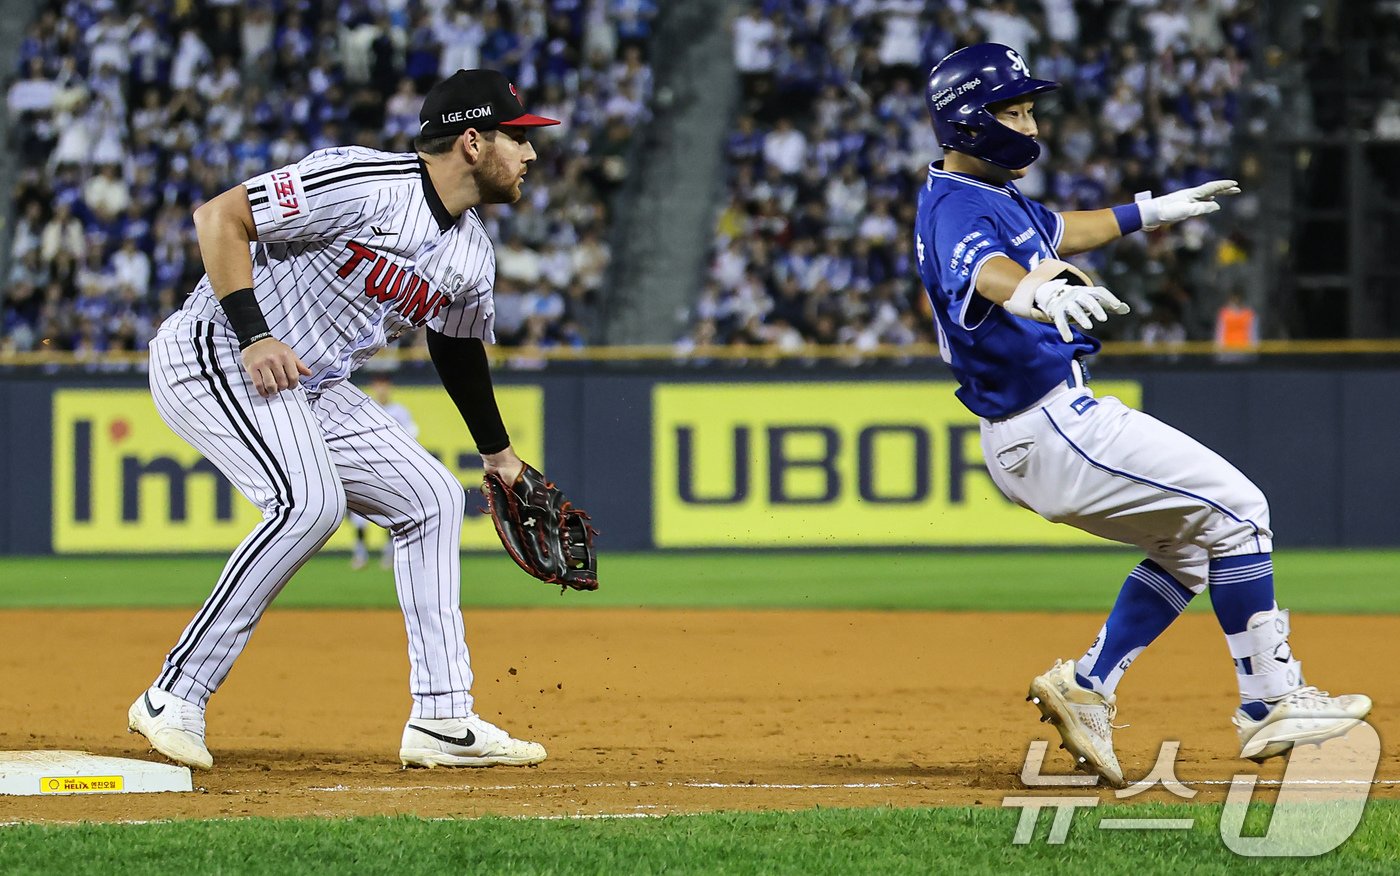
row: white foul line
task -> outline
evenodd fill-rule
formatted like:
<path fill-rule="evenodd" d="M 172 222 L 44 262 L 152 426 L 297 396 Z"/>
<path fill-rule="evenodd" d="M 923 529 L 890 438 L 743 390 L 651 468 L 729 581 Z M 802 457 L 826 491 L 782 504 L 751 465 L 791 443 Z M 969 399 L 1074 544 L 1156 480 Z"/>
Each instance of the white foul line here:
<path fill-rule="evenodd" d="M 344 785 L 312 787 L 305 789 L 312 792 L 355 792 L 378 793 L 410 791 L 442 791 L 446 790 L 491 791 L 550 791 L 604 788 L 635 788 L 656 787 L 671 788 L 791 790 L 854 789 L 879 789 L 923 786 L 921 782 L 814 784 L 676 782 L 630 782 L 610 782 L 473 786 L 439 785 L 377 786 L 363 787 Z M 230 793 L 253 793 L 250 791 L 233 791 Z"/>
<path fill-rule="evenodd" d="M 620 782 L 563 783 L 559 784 L 517 784 L 478 786 L 456 785 L 355 786 L 340 784 L 332 786 L 315 786 L 305 789 L 312 792 L 350 792 L 385 793 L 415 791 L 465 790 L 483 792 L 508 791 L 552 791 L 609 788 L 626 788 L 630 789 L 654 787 L 666 788 L 784 790 L 878 789 L 924 787 L 930 783 L 914 781 L 890 783 L 779 783 L 659 782 L 628 781 Z M 1294 785 L 1332 785 L 1365 784 L 1384 786 L 1400 784 L 1400 779 L 1347 780 L 1306 779 L 1289 781 Z M 1188 786 L 1227 786 L 1233 783 L 1228 780 L 1199 780 L 1182 782 Z M 1283 781 L 1276 779 L 1257 779 L 1257 786 L 1279 786 Z M 225 791 L 225 793 L 254 793 L 246 790 Z"/>

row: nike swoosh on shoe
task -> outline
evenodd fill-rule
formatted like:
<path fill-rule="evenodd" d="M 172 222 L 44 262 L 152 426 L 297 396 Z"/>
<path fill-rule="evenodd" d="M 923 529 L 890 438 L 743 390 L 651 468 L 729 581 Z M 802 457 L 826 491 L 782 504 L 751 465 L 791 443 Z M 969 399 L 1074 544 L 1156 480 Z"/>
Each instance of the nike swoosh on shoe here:
<path fill-rule="evenodd" d="M 476 737 L 472 731 L 468 730 L 466 736 L 462 738 L 454 737 L 438 733 L 419 726 L 410 724 L 409 727 L 412 729 L 439 740 L 454 745 L 465 747 L 470 747 L 474 745 L 476 741 Z"/>

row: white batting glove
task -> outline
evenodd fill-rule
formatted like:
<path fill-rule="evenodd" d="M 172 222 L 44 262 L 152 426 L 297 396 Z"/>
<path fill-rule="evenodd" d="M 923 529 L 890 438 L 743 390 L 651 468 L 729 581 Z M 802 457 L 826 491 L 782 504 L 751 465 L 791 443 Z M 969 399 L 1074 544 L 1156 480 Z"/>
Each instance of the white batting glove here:
<path fill-rule="evenodd" d="M 1215 180 L 1204 184 L 1153 198 L 1139 195 L 1137 203 L 1145 230 L 1152 230 L 1162 225 L 1178 222 L 1188 218 L 1206 215 L 1218 211 L 1221 206 L 1213 200 L 1218 196 L 1239 194 L 1241 190 L 1236 180 Z"/>
<path fill-rule="evenodd" d="M 1128 314 L 1130 307 L 1103 286 L 1070 285 L 1065 279 L 1055 279 L 1041 285 L 1034 290 L 1034 309 L 1029 316 L 1038 321 L 1055 324 L 1063 340 L 1067 343 L 1073 342 L 1073 333 L 1070 323 L 1071 319 L 1083 329 L 1090 330 L 1098 323 L 1107 322 L 1109 312 L 1118 315 Z"/>

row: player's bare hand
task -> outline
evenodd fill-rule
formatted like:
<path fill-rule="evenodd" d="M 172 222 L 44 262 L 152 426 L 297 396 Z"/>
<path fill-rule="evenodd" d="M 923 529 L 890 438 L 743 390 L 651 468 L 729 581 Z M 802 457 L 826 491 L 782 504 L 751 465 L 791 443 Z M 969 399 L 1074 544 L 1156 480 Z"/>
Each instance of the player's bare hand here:
<path fill-rule="evenodd" d="M 508 447 L 498 453 L 482 455 L 484 474 L 499 474 L 506 484 L 514 484 L 516 480 L 524 468 L 524 464 L 516 454 L 512 447 Z"/>
<path fill-rule="evenodd" d="M 1214 180 L 1201 185 L 1141 201 L 1139 205 L 1144 228 L 1151 230 L 1164 224 L 1169 224 L 1193 217 L 1207 215 L 1220 210 L 1220 204 L 1215 201 L 1216 197 L 1240 194 L 1241 188 L 1236 180 Z"/>
<path fill-rule="evenodd" d="M 291 348 L 276 338 L 265 338 L 250 345 L 242 351 L 242 362 L 256 389 L 262 397 L 268 398 L 280 391 L 299 386 L 300 378 L 312 374 L 308 366 L 302 362 Z"/>
<path fill-rule="evenodd" d="M 1055 279 L 1041 285 L 1035 292 L 1035 305 L 1041 316 L 1042 321 L 1055 323 L 1064 342 L 1071 343 L 1074 339 L 1071 320 L 1084 330 L 1090 330 L 1098 323 L 1107 322 L 1109 314 L 1122 315 L 1129 313 L 1131 308 L 1106 288 L 1098 286 L 1070 285 L 1065 279 Z"/>

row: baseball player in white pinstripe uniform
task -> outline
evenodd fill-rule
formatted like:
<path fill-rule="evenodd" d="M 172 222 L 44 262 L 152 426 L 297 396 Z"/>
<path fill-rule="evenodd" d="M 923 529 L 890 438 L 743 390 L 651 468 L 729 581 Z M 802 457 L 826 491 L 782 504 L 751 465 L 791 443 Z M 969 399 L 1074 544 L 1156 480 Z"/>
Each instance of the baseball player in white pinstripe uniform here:
<path fill-rule="evenodd" d="M 267 607 L 300 566 L 333 534 L 348 507 L 393 533 L 397 591 L 407 625 L 413 707 L 400 747 L 404 766 L 536 765 L 547 757 L 541 744 L 515 739 L 474 713 L 471 670 L 459 605 L 459 538 L 466 498 L 458 479 L 412 439 L 397 422 L 345 378 L 391 339 L 424 325 L 433 362 L 476 442 L 486 469 L 512 482 L 521 469 L 496 405 L 483 343 L 492 341 L 495 255 L 476 206 L 516 201 L 534 150 L 525 137 L 529 129 L 558 122 L 526 113 L 511 85 L 495 70 L 459 71 L 433 88 L 425 98 L 415 153 L 393 154 L 357 147 L 327 149 L 237 186 L 201 206 L 193 216 L 207 273 L 182 309 L 166 320 L 151 345 L 150 379 L 157 409 L 168 425 L 215 464 L 263 514 L 263 520 L 232 553 L 212 593 L 166 657 L 154 683 L 129 709 L 129 725 L 159 752 L 190 767 L 211 768 L 203 713 Z"/>

